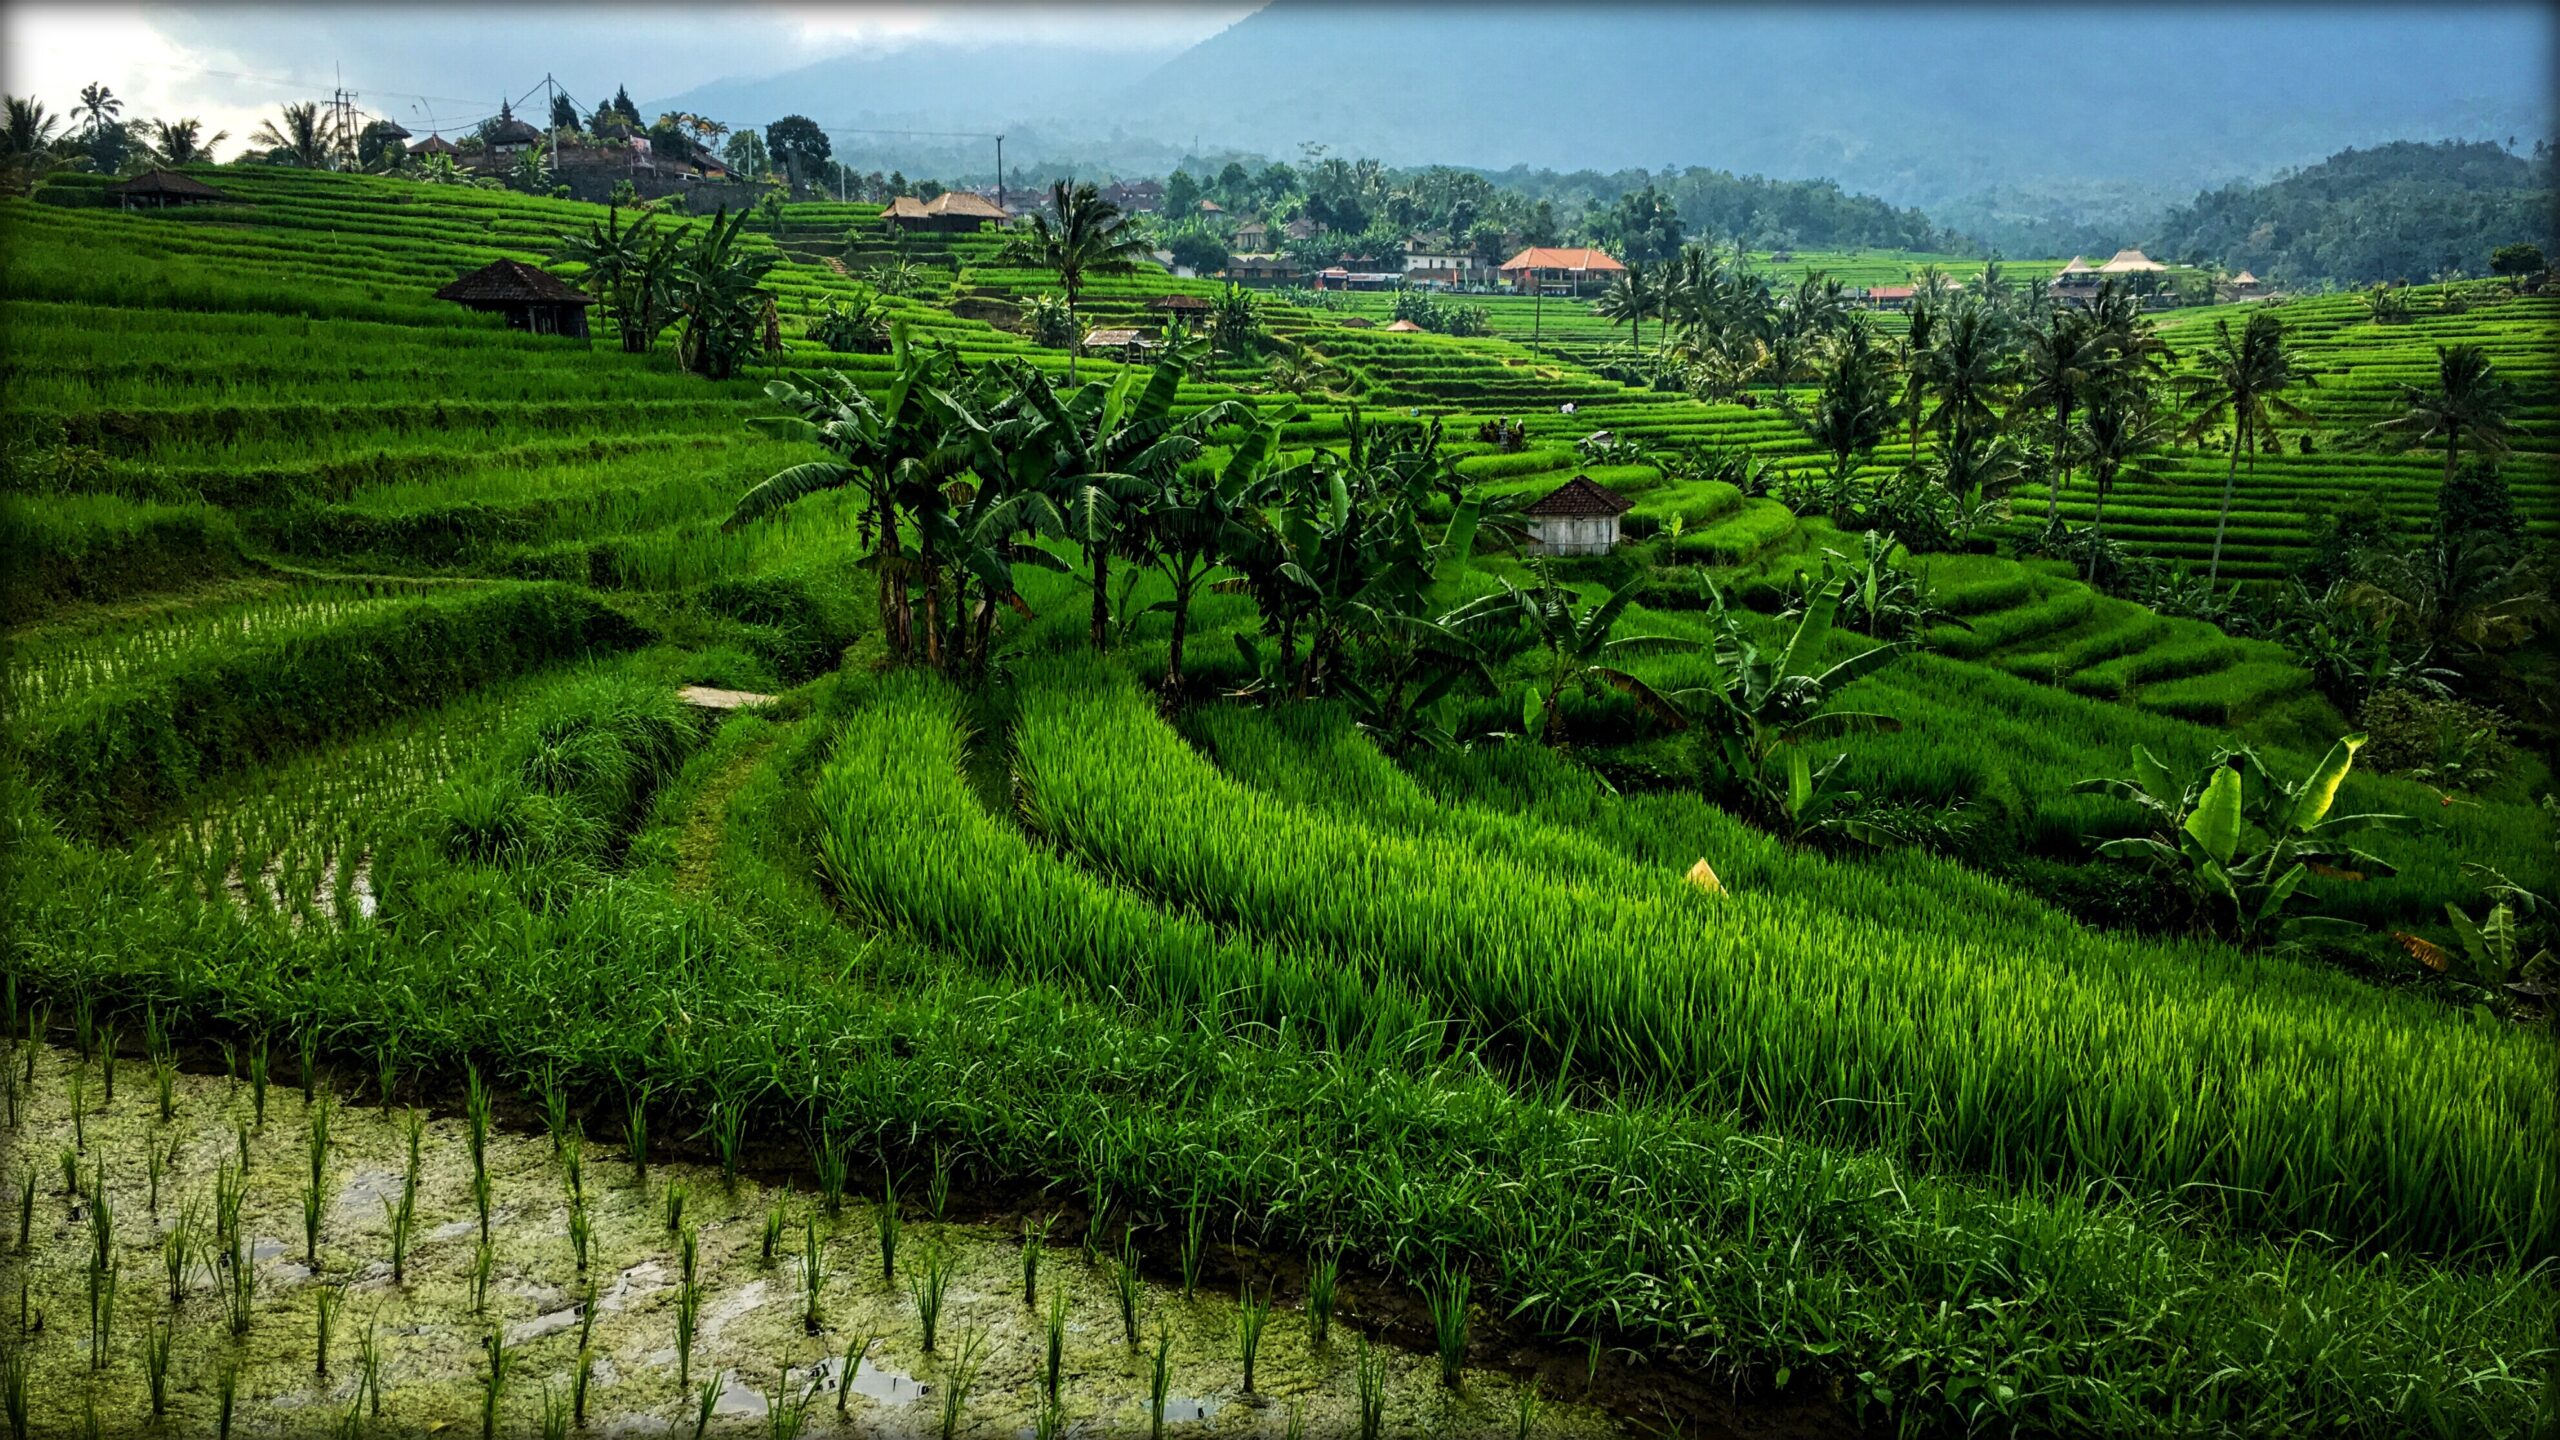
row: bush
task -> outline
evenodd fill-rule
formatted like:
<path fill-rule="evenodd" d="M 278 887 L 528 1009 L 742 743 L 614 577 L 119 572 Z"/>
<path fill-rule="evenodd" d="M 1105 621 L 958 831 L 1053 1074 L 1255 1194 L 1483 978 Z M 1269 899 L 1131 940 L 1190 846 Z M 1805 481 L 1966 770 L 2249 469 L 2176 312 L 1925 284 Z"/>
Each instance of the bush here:
<path fill-rule="evenodd" d="M 2515 758 L 2515 750 L 2507 738 L 2508 719 L 2495 709 L 2463 700 L 2396 687 L 2379 690 L 2364 702 L 2357 721 L 2370 737 L 2364 755 L 2369 765 L 2442 787 L 2471 790 L 2490 785 Z"/>

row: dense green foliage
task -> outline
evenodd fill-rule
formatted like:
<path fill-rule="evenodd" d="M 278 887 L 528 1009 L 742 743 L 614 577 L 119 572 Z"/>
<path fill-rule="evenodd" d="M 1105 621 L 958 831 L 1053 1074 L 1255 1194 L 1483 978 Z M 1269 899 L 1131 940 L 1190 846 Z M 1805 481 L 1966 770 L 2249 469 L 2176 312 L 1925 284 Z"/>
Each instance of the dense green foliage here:
<path fill-rule="evenodd" d="M 2237 183 L 2204 193 L 2163 216 L 2148 247 L 2157 256 L 2244 269 L 2279 284 L 2409 282 L 2448 272 L 2490 274 L 2495 250 L 2518 242 L 2560 249 L 2552 157 L 2542 149 L 2530 160 L 2485 141 L 2402 142 L 2342 151 L 2320 163 L 2257 185 Z"/>

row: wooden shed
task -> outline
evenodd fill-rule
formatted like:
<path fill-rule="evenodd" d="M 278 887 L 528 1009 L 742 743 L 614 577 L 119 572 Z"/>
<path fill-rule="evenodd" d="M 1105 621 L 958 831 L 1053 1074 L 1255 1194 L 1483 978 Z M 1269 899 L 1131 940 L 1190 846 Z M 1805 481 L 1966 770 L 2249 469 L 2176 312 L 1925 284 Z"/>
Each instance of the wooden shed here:
<path fill-rule="evenodd" d="M 178 171 L 163 169 L 154 169 L 133 178 L 105 186 L 103 194 L 109 201 L 124 209 L 151 208 L 198 203 L 238 203 L 235 197 Z"/>
<path fill-rule="evenodd" d="M 1205 315 L 1213 310 L 1213 302 L 1206 297 L 1186 294 L 1166 294 L 1153 297 L 1147 302 L 1147 309 L 1175 315 L 1194 316 Z"/>
<path fill-rule="evenodd" d="M 1621 517 L 1633 507 L 1630 501 L 1583 475 L 1578 475 L 1521 511 L 1529 529 L 1525 552 L 1532 555 L 1585 556 L 1609 554 L 1619 538 Z"/>
<path fill-rule="evenodd" d="M 585 310 L 595 303 L 594 299 L 539 268 L 512 260 L 501 260 L 463 276 L 434 293 L 438 297 L 476 310 L 502 312 L 511 327 L 537 334 L 555 334 L 584 339 L 590 335 Z"/>

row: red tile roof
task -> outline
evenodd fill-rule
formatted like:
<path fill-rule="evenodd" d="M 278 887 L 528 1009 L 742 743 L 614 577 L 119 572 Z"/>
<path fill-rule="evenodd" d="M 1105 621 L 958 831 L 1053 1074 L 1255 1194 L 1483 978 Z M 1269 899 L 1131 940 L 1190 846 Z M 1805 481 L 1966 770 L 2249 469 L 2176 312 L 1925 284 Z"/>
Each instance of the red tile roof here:
<path fill-rule="evenodd" d="M 1614 517 L 1633 509 L 1632 502 L 1583 475 L 1576 476 L 1529 506 L 1521 513 L 1533 517 Z"/>
<path fill-rule="evenodd" d="M 1601 250 L 1585 247 L 1530 247 L 1523 250 L 1499 267 L 1506 271 L 1527 269 L 1550 270 L 1621 271 L 1625 266 Z"/>
<path fill-rule="evenodd" d="M 1913 286 L 1877 286 L 1868 288 L 1867 297 L 1871 299 L 1909 299 L 1916 293 Z"/>

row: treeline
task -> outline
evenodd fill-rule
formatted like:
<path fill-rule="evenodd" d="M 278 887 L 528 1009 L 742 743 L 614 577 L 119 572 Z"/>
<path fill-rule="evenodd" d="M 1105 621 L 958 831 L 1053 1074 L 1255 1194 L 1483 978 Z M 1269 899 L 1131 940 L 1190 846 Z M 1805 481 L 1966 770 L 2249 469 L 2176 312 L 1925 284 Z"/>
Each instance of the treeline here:
<path fill-rule="evenodd" d="M 2145 248 L 2156 257 L 2252 270 L 2262 278 L 2287 284 L 2416 281 L 2444 272 L 2487 273 L 2495 249 L 2519 242 L 2560 249 L 2560 222 L 2555 222 L 2554 148 L 2538 141 L 2530 159 L 2487 142 L 2403 142 L 2362 150 L 2349 148 L 2316 165 L 2260 185 L 2232 184 L 2170 210 Z"/>
<path fill-rule="evenodd" d="M 1971 251 L 1974 247 L 1966 238 L 1936 224 L 1918 209 L 1898 208 L 1871 195 L 1849 193 L 1833 180 L 1784 180 L 1696 166 L 1658 172 L 1637 168 L 1605 173 L 1587 170 L 1564 173 L 1516 166 L 1505 171 L 1482 171 L 1494 184 L 1569 211 L 1578 207 L 1604 211 L 1618 206 L 1623 197 L 1652 189 L 1671 205 L 1689 234 L 1739 241 L 1754 249 L 1798 248 L 1821 249 L 1874 248 L 1945 252 Z"/>

